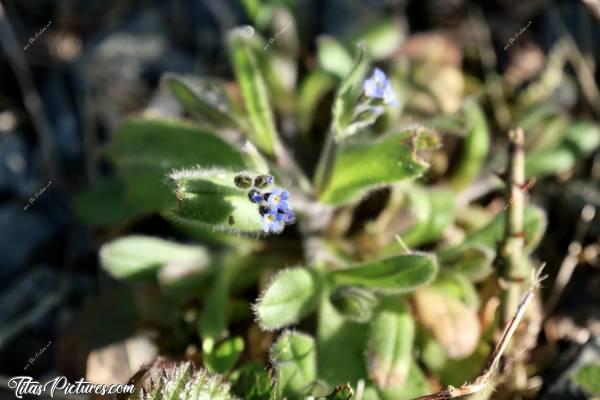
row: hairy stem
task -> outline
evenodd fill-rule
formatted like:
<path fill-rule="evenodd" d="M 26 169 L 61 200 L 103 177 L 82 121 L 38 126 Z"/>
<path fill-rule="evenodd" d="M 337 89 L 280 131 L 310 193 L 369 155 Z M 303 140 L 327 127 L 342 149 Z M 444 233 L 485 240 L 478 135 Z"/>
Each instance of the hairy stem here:
<path fill-rule="evenodd" d="M 321 151 L 314 177 L 316 193 L 319 194 L 326 188 L 331 178 L 337 153 L 337 147 L 338 147 L 335 136 L 335 132 L 333 128 L 331 128 L 328 133 L 322 151 Z"/>
<path fill-rule="evenodd" d="M 510 143 L 509 148 L 509 163 L 506 178 L 506 199 L 507 205 L 505 217 L 505 227 L 504 238 L 499 253 L 499 259 L 500 273 L 507 286 L 502 296 L 501 315 L 501 326 L 505 325 L 510 320 L 517 310 L 523 290 L 523 285 L 530 274 L 524 261 L 524 225 L 525 193 L 523 189 L 525 181 L 525 166 L 524 133 L 520 127 L 509 132 Z"/>

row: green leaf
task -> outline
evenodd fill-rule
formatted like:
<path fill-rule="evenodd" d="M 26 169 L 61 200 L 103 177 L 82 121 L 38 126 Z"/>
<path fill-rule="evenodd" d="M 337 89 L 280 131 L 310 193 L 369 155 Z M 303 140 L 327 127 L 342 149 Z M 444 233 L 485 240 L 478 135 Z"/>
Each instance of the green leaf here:
<path fill-rule="evenodd" d="M 342 44 L 334 38 L 329 36 L 322 36 L 317 39 L 317 53 L 320 66 L 325 70 L 340 78 L 343 78 L 351 72 L 354 63 L 352 57 Z"/>
<path fill-rule="evenodd" d="M 115 177 L 111 177 L 94 184 L 76 196 L 74 206 L 77 217 L 84 222 L 95 227 L 107 227 L 121 223 L 144 214 L 142 210 L 134 203 L 130 203 L 125 196 L 125 188 L 122 182 Z"/>
<path fill-rule="evenodd" d="M 271 361 L 275 367 L 277 375 L 276 391 L 280 397 L 286 397 L 291 400 L 294 399 L 303 399 L 304 392 L 317 379 L 317 371 L 315 342 L 313 338 L 304 334 L 293 332 L 284 332 L 273 345 L 270 352 Z"/>
<path fill-rule="evenodd" d="M 333 126 L 336 140 L 341 141 L 346 137 L 345 132 L 345 128 L 350 124 L 356 101 L 362 90 L 362 84 L 367 71 L 369 62 L 364 53 L 364 49 L 359 45 L 358 52 L 354 66 L 350 72 L 343 80 L 338 91 L 334 102 L 333 117 Z"/>
<path fill-rule="evenodd" d="M 462 153 L 457 167 L 451 179 L 452 186 L 459 189 L 464 188 L 474 180 L 481 171 L 490 147 L 490 135 L 484 112 L 475 101 L 469 101 L 465 106 L 464 112 L 466 122 L 468 126 L 468 132 L 462 147 Z"/>
<path fill-rule="evenodd" d="M 167 187 L 165 176 L 173 169 L 197 166 L 202 167 L 221 167 L 234 170 L 244 169 L 244 163 L 239 151 L 221 139 L 189 123 L 172 120 L 137 118 L 126 121 L 120 128 L 106 150 L 109 157 L 115 163 L 126 190 L 127 201 L 142 210 L 153 211 L 167 208 L 173 205 L 174 199 Z"/>
<path fill-rule="evenodd" d="M 232 111 L 230 106 L 230 102 L 224 89 L 223 83 L 214 79 L 200 79 L 168 73 L 163 76 L 163 80 L 173 94 L 181 103 L 186 110 L 200 121 L 216 128 L 240 128 L 237 122 L 231 115 Z"/>
<path fill-rule="evenodd" d="M 505 210 L 495 216 L 493 220 L 483 227 L 469 234 L 461 244 L 448 248 L 442 250 L 438 252 L 439 259 L 444 263 L 461 258 L 460 254 L 466 251 L 467 247 L 482 246 L 491 250 L 496 248 L 501 241 L 504 235 L 505 217 Z M 527 207 L 525 210 L 524 220 L 525 240 L 525 249 L 527 253 L 531 253 L 536 247 L 545 232 L 547 221 L 544 211 L 536 207 Z M 479 249 L 483 251 L 488 251 L 481 248 Z"/>
<path fill-rule="evenodd" d="M 415 143 L 422 134 L 420 131 L 416 133 L 408 132 L 391 135 L 372 143 L 346 145 L 339 150 L 334 167 L 332 178 L 321 194 L 320 200 L 327 203 L 337 205 L 358 199 L 374 188 L 413 179 L 422 175 L 430 165 L 420 158 Z"/>
<path fill-rule="evenodd" d="M 270 155 L 274 154 L 277 137 L 273 114 L 268 97 L 268 93 L 264 78 L 250 46 L 243 38 L 244 32 L 239 29 L 235 29 L 230 33 L 229 40 L 229 46 L 230 56 L 236 78 L 240 86 L 250 120 L 251 132 L 248 132 L 249 138 L 261 149 L 266 153 Z"/>
<path fill-rule="evenodd" d="M 383 300 L 381 305 L 371 323 L 367 349 L 367 368 L 370 378 L 381 388 L 401 387 L 406 382 L 412 359 L 411 355 L 413 346 L 415 331 L 415 324 L 409 311 L 401 298 L 388 298 Z"/>
<path fill-rule="evenodd" d="M 600 363 L 591 363 L 586 365 L 585 365 L 579 369 L 572 375 L 571 374 L 570 380 L 581 387 L 585 391 L 589 394 L 593 396 L 600 396 Z"/>
<path fill-rule="evenodd" d="M 357 322 L 366 322 L 370 320 L 374 309 L 378 302 L 376 295 L 369 290 L 360 287 L 352 286 L 345 286 L 336 289 L 330 296 L 330 300 L 338 312 L 350 320 Z"/>
<path fill-rule="evenodd" d="M 583 121 L 569 126 L 564 133 L 564 139 L 558 146 L 551 148 L 529 155 L 526 161 L 526 175 L 539 177 L 550 174 L 554 174 L 571 169 L 579 159 L 583 159 L 596 150 L 600 145 L 600 127 L 592 122 Z"/>
<path fill-rule="evenodd" d="M 435 188 L 426 190 L 418 186 L 412 186 L 407 192 L 411 208 L 416 218 L 416 223 L 401 236 L 408 247 L 417 247 L 438 240 L 442 235 L 444 231 L 454 220 L 454 199 L 455 195 L 452 191 L 441 188 Z"/>
<path fill-rule="evenodd" d="M 218 344 L 212 351 L 204 353 L 204 359 L 205 365 L 210 372 L 225 373 L 231 370 L 238 360 L 244 349 L 244 340 L 240 337 L 236 337 L 232 338 L 229 338 Z"/>
<path fill-rule="evenodd" d="M 184 245 L 153 237 L 138 235 L 131 235 L 112 241 L 103 245 L 99 251 L 100 261 L 103 268 L 113 276 L 120 279 L 131 279 L 155 277 L 158 270 L 167 263 L 176 263 L 192 265 L 200 269 L 206 268 L 210 261 L 210 255 L 204 248 L 197 246 Z"/>
<path fill-rule="evenodd" d="M 364 360 L 364 352 L 367 336 L 367 325 L 353 322 L 348 320 L 338 313 L 326 295 L 320 303 L 317 328 L 319 348 L 318 354 L 319 378 L 331 385 L 335 385 L 341 382 L 356 382 L 367 375 Z M 340 368 L 341 364 L 345 368 Z"/>
<path fill-rule="evenodd" d="M 197 225 L 210 228 L 213 230 L 234 233 L 257 233 L 261 231 L 261 216 L 257 205 L 249 201 L 246 191 L 235 186 L 234 179 L 237 173 L 220 170 L 183 170 L 171 173 L 170 178 L 175 188 L 173 197 L 177 197 L 179 201 L 177 206 L 163 215 L 168 218 L 182 224 L 193 226 Z"/>
<path fill-rule="evenodd" d="M 558 147 L 536 153 L 533 154 L 526 159 L 526 166 L 525 168 L 527 177 L 539 177 L 569 170 L 576 164 L 576 156 L 569 148 L 562 146 L 558 146 Z"/>
<path fill-rule="evenodd" d="M 258 321 L 263 329 L 268 330 L 278 329 L 285 326 L 296 323 L 303 317 L 315 309 L 319 295 L 319 283 L 314 271 L 304 268 L 294 268 L 283 271 L 277 275 L 267 290 L 262 294 L 254 308 Z"/>
<path fill-rule="evenodd" d="M 392 56 L 393 52 L 400 46 L 405 37 L 401 24 L 395 20 L 391 19 L 380 19 L 374 24 L 359 34 L 353 42 L 364 44 L 374 59 L 379 60 Z"/>
<path fill-rule="evenodd" d="M 234 371 L 232 378 L 233 382 L 232 392 L 244 400 L 271 400 L 273 399 L 272 395 L 274 382 L 269 372 L 268 374 L 262 365 L 255 362 L 245 364 L 239 371 Z"/>
<path fill-rule="evenodd" d="M 565 135 L 565 145 L 572 147 L 578 158 L 585 157 L 595 151 L 600 145 L 600 126 L 591 122 L 583 121 L 570 125 L 567 129 Z"/>
<path fill-rule="evenodd" d="M 332 280 L 336 285 L 357 285 L 372 289 L 382 293 L 395 294 L 410 292 L 432 281 L 438 270 L 437 262 L 434 256 L 425 254 L 408 254 L 366 263 L 352 268 L 333 271 L 329 273 Z"/>
<path fill-rule="evenodd" d="M 224 400 L 233 400 L 237 399 L 230 392 L 229 384 L 225 382 L 219 377 L 208 373 L 202 369 L 196 369 L 191 362 L 175 362 L 159 356 L 149 365 L 145 365 L 134 377 L 135 392 L 130 395 L 126 395 L 122 398 L 129 400 L 149 399 L 156 400 L 195 400 L 199 399 Z"/>
<path fill-rule="evenodd" d="M 199 321 L 198 332 L 199 336 L 203 341 L 203 348 L 207 354 L 211 352 L 215 342 L 219 340 L 227 327 L 228 311 L 228 284 L 230 269 L 221 267 L 217 270 L 215 279 L 209 292 L 206 300 L 203 305 L 202 312 Z"/>
<path fill-rule="evenodd" d="M 487 246 L 478 244 L 467 244 L 454 252 L 444 251 L 440 252 L 438 256 L 439 261 L 442 266 L 467 278 L 474 282 L 479 282 L 483 280 L 493 272 L 492 264 L 495 257 L 495 250 Z"/>
<path fill-rule="evenodd" d="M 397 387 L 384 388 L 376 387 L 378 394 L 382 400 L 408 400 L 413 399 L 431 392 L 429 385 L 425 376 L 416 362 L 412 359 L 408 374 L 408 376 L 404 385 Z"/>

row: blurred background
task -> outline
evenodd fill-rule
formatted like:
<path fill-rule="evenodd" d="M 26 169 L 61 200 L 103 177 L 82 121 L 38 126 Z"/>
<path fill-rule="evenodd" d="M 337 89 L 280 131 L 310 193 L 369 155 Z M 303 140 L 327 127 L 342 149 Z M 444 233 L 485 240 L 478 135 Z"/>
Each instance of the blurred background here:
<path fill-rule="evenodd" d="M 160 83 L 161 74 L 168 72 L 233 79 L 224 42 L 228 29 L 249 24 L 248 35 L 258 32 L 268 39 L 281 29 L 249 16 L 248 10 L 261 3 L 281 4 L 293 11 L 299 43 L 298 69 L 300 74 L 315 68 L 318 38 L 327 34 L 349 45 L 357 34 L 384 21 L 392 21 L 396 29 L 383 50 L 387 61 L 427 58 L 452 67 L 424 79 L 444 79 L 438 105 L 443 113 L 451 114 L 459 108 L 464 90 L 474 83 L 469 78 L 476 75 L 492 89 L 488 108 L 494 134 L 500 135 L 515 122 L 504 112 L 500 92 L 530 88 L 531 103 L 536 103 L 536 88 L 529 85 L 556 62 L 564 75 L 547 74 L 553 88 L 549 97 L 552 103 L 570 117 L 599 121 L 600 109 L 597 63 L 600 58 L 600 1 L 498 0 L 380 0 L 364 1 L 342 0 L 0 0 L 0 390 L 5 398 L 13 398 L 6 381 L 12 376 L 30 375 L 42 381 L 62 374 L 74 380 L 84 377 L 95 382 L 110 383 L 126 382 L 143 363 L 159 353 L 183 356 L 193 341 L 185 327 L 185 317 L 162 314 L 148 296 L 141 298 L 99 268 L 98 246 L 125 233 L 141 233 L 177 239 L 183 235 L 156 215 L 103 207 L 103 199 L 95 199 L 94 208 L 78 209 L 78 198 L 88 187 L 115 173 L 99 152 L 126 117 L 139 114 L 184 115 L 183 111 Z M 600 154 L 596 149 L 575 172 L 571 169 L 529 189 L 532 195 L 548 212 L 549 228 L 537 253 L 543 253 L 553 280 L 570 251 L 579 263 L 544 327 L 537 357 L 546 384 L 539 398 L 586 398 L 567 378 L 568 372 L 584 361 L 600 360 L 600 279 L 598 257 L 600 220 L 594 215 L 581 232 L 583 206 L 600 207 Z M 174 333 L 158 350 L 154 338 L 167 324 Z M 564 49 L 559 55 L 551 51 L 560 42 Z"/>

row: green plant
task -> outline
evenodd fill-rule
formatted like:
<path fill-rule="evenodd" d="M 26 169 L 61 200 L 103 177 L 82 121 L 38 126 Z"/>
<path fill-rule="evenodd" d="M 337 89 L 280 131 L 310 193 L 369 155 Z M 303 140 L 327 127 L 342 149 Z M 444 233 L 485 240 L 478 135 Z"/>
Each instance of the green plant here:
<path fill-rule="evenodd" d="M 167 75 L 162 80 L 195 122 L 143 117 L 125 122 L 104 152 L 118 174 L 78 198 L 79 215 L 100 227 L 157 212 L 179 230 L 203 241 L 204 245 L 183 245 L 156 238 L 131 236 L 106 243 L 100 251 L 102 266 L 117 278 L 158 285 L 165 302 L 182 311 L 190 302 L 197 304 L 183 329 L 196 331 L 204 368 L 228 378 L 237 397 L 251 399 L 303 398 L 309 395 L 331 399 L 349 399 L 361 384 L 363 399 L 409 399 L 431 392 L 426 376 L 433 376 L 444 384 L 460 384 L 479 375 L 491 350 L 487 336 L 499 327 L 496 322 L 483 327 L 476 314 L 484 301 L 476 285 L 497 274 L 511 279 L 511 271 L 531 272 L 531 255 L 547 227 L 543 210 L 527 205 L 523 191 L 509 187 L 505 210 L 483 212 L 473 200 L 459 202 L 487 165 L 492 137 L 484 111 L 474 98 L 465 98 L 459 111 L 436 118 L 445 108 L 428 113 L 411 102 L 412 96 L 439 97 L 439 89 L 427 86 L 412 66 L 392 65 L 389 79 L 371 64 L 389 55 L 384 46 L 377 46 L 377 35 L 364 34 L 364 45 L 351 50 L 331 37 L 318 41 L 319 68 L 309 72 L 296 86 L 295 39 L 293 28 L 268 52 L 260 35 L 249 37 L 237 28 L 227 38 L 237 90 L 219 80 Z M 510 154 L 511 169 L 519 179 L 534 176 L 539 179 L 572 167 L 578 157 L 590 154 L 600 143 L 598 126 L 590 123 L 578 123 L 552 131 L 556 138 L 544 143 L 530 139 L 515 166 L 515 156 Z M 238 335 L 241 326 L 251 325 L 254 317 L 262 332 L 283 330 L 270 347 L 270 372 L 239 361 L 245 349 L 258 344 Z M 327 133 L 315 138 L 318 108 L 335 91 Z M 510 305 L 503 305 L 503 320 L 509 318 L 525 288 L 511 283 Z M 247 292 L 259 286 L 261 295 L 249 307 Z M 452 153 L 441 146 L 445 139 L 455 142 L 459 150 Z M 523 125 L 539 118 L 533 111 L 523 112 Z M 509 273 L 494 264 L 497 259 L 510 262 Z M 410 116 L 422 116 L 426 125 L 409 124 Z M 377 204 L 366 219 L 360 205 Z M 564 155 L 564 164 L 548 162 L 557 154 Z M 552 110 L 542 113 L 546 119 L 561 118 Z M 298 124 L 277 124 L 294 116 Z M 519 234 L 516 248 L 505 244 Z M 442 168 L 452 158 L 456 168 Z M 101 206 L 105 219 L 93 212 Z"/>

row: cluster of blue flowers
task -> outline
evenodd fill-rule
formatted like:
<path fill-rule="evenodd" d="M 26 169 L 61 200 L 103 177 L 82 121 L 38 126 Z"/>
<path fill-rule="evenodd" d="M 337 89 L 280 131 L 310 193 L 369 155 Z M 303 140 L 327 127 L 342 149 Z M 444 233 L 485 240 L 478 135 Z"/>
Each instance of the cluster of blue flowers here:
<path fill-rule="evenodd" d="M 367 98 L 379 100 L 383 100 L 383 104 L 394 106 L 398 105 L 398 101 L 397 96 L 392 86 L 390 81 L 382 70 L 378 68 L 375 68 L 372 76 L 368 79 L 364 81 L 363 86 L 364 94 Z"/>
<path fill-rule="evenodd" d="M 254 180 L 249 176 L 245 174 L 241 174 L 235 177 L 235 185 L 241 188 L 248 188 L 252 187 L 248 193 L 248 197 L 251 202 L 258 204 L 261 217 L 262 228 L 265 233 L 273 232 L 274 233 L 281 233 L 287 225 L 295 222 L 295 214 L 290 208 L 288 202 L 290 195 L 288 191 L 284 189 L 276 187 L 270 192 L 262 192 L 259 190 L 270 186 L 273 182 L 273 176 L 269 175 L 259 175 Z"/>

